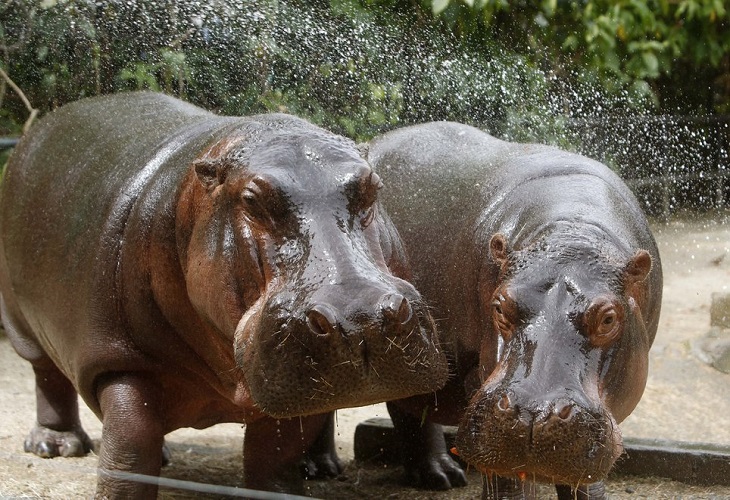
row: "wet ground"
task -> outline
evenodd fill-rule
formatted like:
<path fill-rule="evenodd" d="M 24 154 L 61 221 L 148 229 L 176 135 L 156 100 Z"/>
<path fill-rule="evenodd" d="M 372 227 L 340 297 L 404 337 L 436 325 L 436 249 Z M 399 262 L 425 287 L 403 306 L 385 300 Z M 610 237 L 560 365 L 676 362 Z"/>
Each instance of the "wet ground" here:
<path fill-rule="evenodd" d="M 667 224 L 653 224 L 665 270 L 665 286 L 662 316 L 658 335 L 651 352 L 650 376 L 644 397 L 635 411 L 621 426 L 624 436 L 655 438 L 694 442 L 710 442 L 730 446 L 730 377 L 701 362 L 692 352 L 691 341 L 705 335 L 710 327 L 709 311 L 712 292 L 730 292 L 730 225 L 726 224 L 727 213 L 702 219 L 676 219 Z M 34 389 L 31 368 L 13 353 L 5 337 L 0 333 L 0 390 L 2 394 L 0 409 L 0 497 L 53 498 L 90 498 L 94 492 L 96 457 L 45 460 L 23 453 L 21 442 L 34 421 Z M 373 416 L 387 416 L 383 404 L 372 407 L 340 411 L 338 415 L 337 442 L 342 457 L 349 461 L 344 476 L 336 480 L 310 483 L 309 495 L 331 499 L 379 498 L 438 499 L 480 498 L 480 476 L 470 473 L 470 486 L 443 493 L 426 492 L 402 486 L 401 471 L 397 467 L 353 462 L 352 440 L 356 423 Z M 241 449 L 244 430 L 241 425 L 225 424 L 202 431 L 183 429 L 168 436 L 174 463 L 163 472 L 165 477 L 218 485 L 241 486 Z M 730 498 L 730 487 L 696 487 L 659 478 L 610 478 L 609 487 L 610 498 Z M 81 421 L 94 440 L 101 436 L 101 425 L 84 406 Z M 200 498 L 201 493 L 162 489 L 160 498 Z M 551 489 L 541 490 L 541 497 L 551 495 Z"/>

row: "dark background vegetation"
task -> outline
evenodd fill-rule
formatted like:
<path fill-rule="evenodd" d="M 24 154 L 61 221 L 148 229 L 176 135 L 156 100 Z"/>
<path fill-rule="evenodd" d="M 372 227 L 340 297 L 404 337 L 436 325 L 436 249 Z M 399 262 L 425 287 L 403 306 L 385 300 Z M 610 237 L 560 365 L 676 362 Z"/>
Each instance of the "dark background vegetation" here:
<path fill-rule="evenodd" d="M 241 115 L 270 111 L 292 112 L 361 142 L 386 130 L 412 123 L 445 119 L 473 124 L 503 138 L 547 142 L 582 151 L 610 164 L 626 177 L 659 176 L 674 172 L 687 179 L 712 178 L 707 198 L 711 205 L 725 197 L 724 187 L 712 182 L 727 164 L 728 128 L 723 116 L 730 113 L 730 16 L 722 0 L 521 1 L 517 0 L 208 0 L 0 0 L 0 136 L 20 136 L 34 109 L 41 115 L 56 107 L 84 97 L 127 90 L 150 89 L 163 91 L 220 113 Z M 671 196 L 683 190 L 678 183 Z"/>

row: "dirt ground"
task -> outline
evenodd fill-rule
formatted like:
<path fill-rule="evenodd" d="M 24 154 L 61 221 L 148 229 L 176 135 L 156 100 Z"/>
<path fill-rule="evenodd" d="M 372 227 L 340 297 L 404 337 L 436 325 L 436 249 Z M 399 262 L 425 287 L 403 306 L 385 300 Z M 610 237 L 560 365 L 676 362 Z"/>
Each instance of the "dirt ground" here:
<path fill-rule="evenodd" d="M 644 397 L 635 411 L 621 426 L 625 436 L 730 445 L 730 377 L 702 363 L 692 352 L 691 341 L 705 335 L 710 327 L 709 310 L 712 292 L 730 292 L 730 227 L 727 223 L 730 214 L 723 213 L 697 219 L 679 218 L 653 226 L 660 248 L 665 276 L 663 307 L 659 332 L 651 353 L 650 376 Z M 94 491 L 96 458 L 93 454 L 85 458 L 44 460 L 23 452 L 21 443 L 35 420 L 33 376 L 30 367 L 16 356 L 4 335 L 0 335 L 0 411 L 0 498 L 90 498 Z M 443 493 L 424 492 L 403 486 L 399 467 L 353 462 L 353 435 L 356 424 L 370 417 L 387 415 L 383 404 L 370 407 L 338 411 L 337 442 L 340 454 L 348 463 L 344 475 L 335 480 L 308 483 L 308 494 L 315 497 L 336 499 L 374 498 L 443 499 L 479 498 L 481 489 L 479 475 L 470 472 L 470 486 Z M 241 425 L 225 424 L 202 431 L 183 429 L 168 435 L 173 463 L 163 471 L 163 477 L 224 486 L 241 486 L 241 452 L 244 430 Z M 619 477 L 609 481 L 610 498 L 730 498 L 730 487 L 695 487 L 659 478 Z M 220 498 L 224 492 L 209 494 L 162 488 L 159 498 Z M 82 421 L 91 438 L 99 440 L 101 433 L 100 423 L 82 403 Z M 540 495 L 550 495 L 550 489 L 544 489 Z"/>

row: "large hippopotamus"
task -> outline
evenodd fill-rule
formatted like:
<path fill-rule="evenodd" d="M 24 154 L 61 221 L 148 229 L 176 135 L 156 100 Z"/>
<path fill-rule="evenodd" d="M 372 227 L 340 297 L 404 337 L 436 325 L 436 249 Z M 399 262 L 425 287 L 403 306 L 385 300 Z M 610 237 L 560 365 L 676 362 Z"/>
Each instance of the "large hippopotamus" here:
<path fill-rule="evenodd" d="M 78 101 L 51 113 L 23 138 L 9 162 L 0 193 L 0 283 L 2 320 L 16 352 L 32 363 L 36 378 L 38 423 L 26 441 L 26 450 L 45 456 L 84 454 L 91 444 L 78 419 L 77 392 L 103 422 L 100 469 L 159 475 L 165 434 L 180 427 L 202 428 L 221 422 L 245 422 L 244 476 L 247 487 L 263 489 L 298 489 L 302 482 L 291 484 L 290 474 L 311 446 L 321 450 L 332 411 L 436 390 L 446 381 L 447 364 L 436 337 L 433 321 L 415 288 L 402 278 L 409 274 L 399 236 L 377 200 L 382 183 L 351 141 L 283 113 L 240 118 L 218 116 L 160 93 L 130 93 Z M 99 474 L 98 496 L 128 498 L 155 496 L 156 487 L 122 481 L 114 474 Z"/>
<path fill-rule="evenodd" d="M 443 346 L 449 350 L 454 376 L 436 395 L 388 404 L 397 430 L 406 440 L 408 472 L 447 487 L 463 481 L 455 464 L 446 454 L 435 422 L 459 424 L 456 449 L 460 457 L 492 478 L 486 482 L 485 499 L 498 487 L 500 494 L 521 493 L 524 479 L 557 483 L 559 494 L 569 498 L 581 492 L 600 497 L 603 479 L 623 449 L 618 425 L 638 404 L 646 384 L 649 350 L 657 331 L 662 291 L 661 259 L 646 219 L 630 190 L 609 168 L 588 158 L 547 146 L 504 142 L 470 126 L 446 122 L 435 122 L 395 130 L 370 142 L 368 160 L 389 187 L 382 200 L 406 244 L 414 283 L 433 310 Z M 423 414 L 428 414 L 432 424 L 420 426 Z"/>

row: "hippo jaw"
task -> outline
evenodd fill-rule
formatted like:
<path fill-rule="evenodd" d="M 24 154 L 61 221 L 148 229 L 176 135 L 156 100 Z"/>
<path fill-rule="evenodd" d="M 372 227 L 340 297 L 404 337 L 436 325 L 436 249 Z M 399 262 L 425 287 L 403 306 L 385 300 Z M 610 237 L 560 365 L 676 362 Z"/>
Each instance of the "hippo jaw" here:
<path fill-rule="evenodd" d="M 514 393 L 500 385 L 482 388 L 474 397 L 468 407 L 457 434 L 456 444 L 460 457 L 484 473 L 523 479 L 528 478 L 548 483 L 575 485 L 595 482 L 604 479 L 623 450 L 620 428 L 612 415 L 601 405 L 586 404 L 583 397 L 571 397 L 568 392 L 549 403 L 526 405 L 518 404 Z"/>
<path fill-rule="evenodd" d="M 361 406 L 437 390 L 445 383 L 447 372 L 445 358 L 439 347 L 432 318 L 418 300 L 408 300 L 399 293 L 383 293 L 379 304 L 370 315 L 361 312 L 347 317 L 339 317 L 336 309 L 321 305 L 310 307 L 307 313 L 300 314 L 279 296 L 287 293 L 279 290 L 273 297 L 263 296 L 242 318 L 236 330 L 234 342 L 236 359 L 255 403 L 264 413 L 279 418 L 320 413 L 346 407 Z"/>

